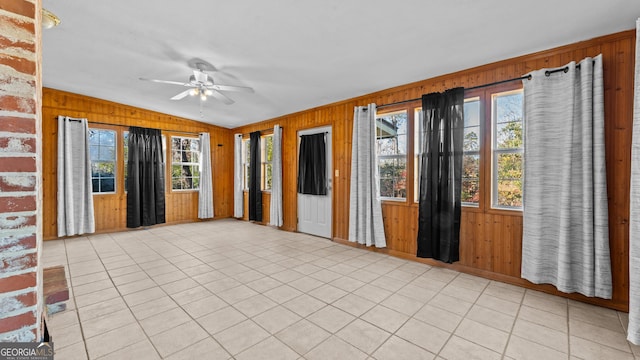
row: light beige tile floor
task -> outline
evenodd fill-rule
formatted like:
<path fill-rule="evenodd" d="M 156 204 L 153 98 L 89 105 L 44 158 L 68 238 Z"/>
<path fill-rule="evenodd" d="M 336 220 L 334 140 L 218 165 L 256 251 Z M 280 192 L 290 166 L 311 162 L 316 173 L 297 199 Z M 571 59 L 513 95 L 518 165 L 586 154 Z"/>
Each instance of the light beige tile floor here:
<path fill-rule="evenodd" d="M 49 323 L 56 350 L 56 359 L 368 359 L 635 359 L 640 359 L 640 348 L 630 345 L 625 339 L 626 314 L 472 276 L 334 243 L 326 239 L 283 231 L 236 220 L 222 220 L 44 242 L 43 258 L 44 266 L 65 265 L 71 288 L 71 298 L 66 311 L 52 316 Z"/>

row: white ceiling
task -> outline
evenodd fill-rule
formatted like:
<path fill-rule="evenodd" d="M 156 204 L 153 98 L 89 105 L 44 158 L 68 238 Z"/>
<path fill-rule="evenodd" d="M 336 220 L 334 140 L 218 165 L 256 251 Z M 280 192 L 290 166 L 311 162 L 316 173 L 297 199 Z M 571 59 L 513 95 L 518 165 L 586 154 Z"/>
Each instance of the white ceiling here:
<path fill-rule="evenodd" d="M 640 13 L 640 0 L 448 0 L 324 0 L 312 1 L 290 0 L 182 0 L 120 0 L 98 1 L 76 0 L 43 0 L 43 6 L 61 18 L 61 25 L 43 33 L 43 86 L 86 95 L 232 128 L 396 86 L 508 58 L 633 28 Z M 168 100 L 184 89 L 179 86 L 141 81 L 140 77 L 186 82 L 191 72 L 189 62 L 200 58 L 218 70 L 211 73 L 217 84 L 249 86 L 256 90 L 253 94 L 225 92 L 235 103 L 228 106 L 211 98 L 201 104 L 197 97 L 188 97 L 179 101 Z"/>

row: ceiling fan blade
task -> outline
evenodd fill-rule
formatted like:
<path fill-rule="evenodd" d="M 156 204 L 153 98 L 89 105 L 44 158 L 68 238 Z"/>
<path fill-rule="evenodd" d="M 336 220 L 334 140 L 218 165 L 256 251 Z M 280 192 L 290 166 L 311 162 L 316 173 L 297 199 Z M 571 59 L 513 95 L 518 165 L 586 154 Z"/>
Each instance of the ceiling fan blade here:
<path fill-rule="evenodd" d="M 160 83 L 171 84 L 176 85 L 187 86 L 191 86 L 191 84 L 187 83 L 179 82 L 175 81 L 159 80 L 155 79 L 139 78 L 140 80 L 153 82 Z"/>
<path fill-rule="evenodd" d="M 254 89 L 250 87 L 235 86 L 227 85 L 223 85 L 213 84 L 215 85 L 208 86 L 208 88 L 216 90 L 225 91 L 233 91 L 242 92 L 253 93 Z"/>
<path fill-rule="evenodd" d="M 212 96 L 218 100 L 228 105 L 233 104 L 234 102 L 234 101 L 216 90 L 212 90 L 211 96 Z"/>
<path fill-rule="evenodd" d="M 188 96 L 192 89 L 188 89 L 172 97 L 171 100 L 180 100 L 187 96 Z"/>

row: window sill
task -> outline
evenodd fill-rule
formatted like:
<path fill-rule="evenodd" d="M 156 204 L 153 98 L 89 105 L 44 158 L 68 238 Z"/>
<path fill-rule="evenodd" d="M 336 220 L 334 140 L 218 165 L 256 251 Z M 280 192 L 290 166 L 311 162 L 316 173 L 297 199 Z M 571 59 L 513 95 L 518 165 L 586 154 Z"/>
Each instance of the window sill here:
<path fill-rule="evenodd" d="M 188 193 L 199 192 L 199 189 L 171 189 L 171 192 L 174 193 Z"/>
<path fill-rule="evenodd" d="M 380 198 L 381 203 L 389 202 L 390 203 L 407 203 L 407 199 L 405 198 Z"/>

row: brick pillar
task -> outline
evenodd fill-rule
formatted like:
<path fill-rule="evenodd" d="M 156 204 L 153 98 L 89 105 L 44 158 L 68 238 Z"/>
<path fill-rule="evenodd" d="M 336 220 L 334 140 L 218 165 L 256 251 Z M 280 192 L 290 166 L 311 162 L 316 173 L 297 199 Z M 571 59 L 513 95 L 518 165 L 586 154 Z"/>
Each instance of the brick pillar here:
<path fill-rule="evenodd" d="M 42 247 L 42 210 L 41 123 L 42 94 L 41 71 L 41 0 L 1 0 L 0 5 L 0 341 L 35 341 L 41 338 L 42 294 L 42 269 L 40 265 L 40 255 Z"/>

